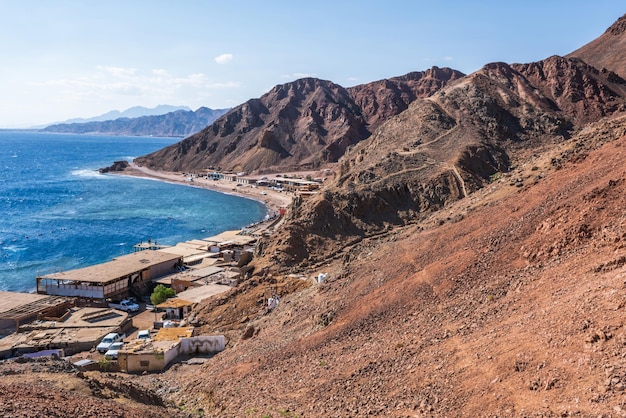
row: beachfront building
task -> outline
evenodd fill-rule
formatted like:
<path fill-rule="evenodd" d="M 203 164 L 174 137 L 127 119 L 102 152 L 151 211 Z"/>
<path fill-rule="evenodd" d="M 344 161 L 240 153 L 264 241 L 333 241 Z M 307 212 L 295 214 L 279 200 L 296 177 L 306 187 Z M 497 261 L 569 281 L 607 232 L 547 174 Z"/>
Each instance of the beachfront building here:
<path fill-rule="evenodd" d="M 257 179 L 253 177 L 239 177 L 239 175 L 236 179 L 237 183 L 247 185 L 254 185 L 257 183 Z"/>
<path fill-rule="evenodd" d="M 78 352 L 87 351 L 95 347 L 106 334 L 114 332 L 125 333 L 131 329 L 132 321 L 128 313 L 110 308 L 88 308 L 69 307 L 65 304 L 58 307 L 56 311 L 48 309 L 37 316 L 37 321 L 26 324 L 20 323 L 17 332 L 0 339 L 0 359 L 18 356 L 25 353 L 33 353 L 48 350 L 63 350 L 65 355 L 72 355 Z M 38 300 L 38 306 L 31 304 L 27 308 L 32 312 L 46 305 L 53 305 L 57 303 L 51 299 L 59 300 L 64 298 L 52 296 L 43 296 L 44 299 Z"/>
<path fill-rule="evenodd" d="M 274 181 L 278 187 L 288 191 L 295 192 L 310 192 L 319 189 L 320 183 L 313 181 L 301 179 L 291 178 L 276 178 Z"/>
<path fill-rule="evenodd" d="M 211 252 L 210 251 L 209 247 L 211 243 L 201 240 L 189 240 L 191 241 L 182 242 L 172 246 L 158 250 L 167 253 L 175 254 L 181 256 L 183 260 L 183 264 L 187 266 L 201 263 L 204 260 L 208 258 L 215 258 L 219 255 Z"/>
<path fill-rule="evenodd" d="M 205 177 L 206 179 L 215 180 L 215 181 L 220 180 L 224 178 L 224 174 L 214 171 L 213 172 L 207 173 Z"/>
<path fill-rule="evenodd" d="M 209 245 L 208 248 L 210 252 L 219 253 L 224 250 L 237 248 L 243 251 L 254 248 L 257 238 L 251 235 L 243 234 L 241 230 L 233 230 L 229 231 L 225 231 L 215 236 L 204 238 L 203 241 L 207 241 Z"/>
<path fill-rule="evenodd" d="M 57 272 L 37 277 L 36 282 L 37 293 L 50 295 L 79 297 L 93 299 L 119 299 L 129 295 L 132 289 L 139 290 L 154 279 L 176 271 L 182 266 L 182 259 L 180 255 L 159 251 L 146 250 L 118 257 L 111 261 L 83 268 L 61 272 Z"/>

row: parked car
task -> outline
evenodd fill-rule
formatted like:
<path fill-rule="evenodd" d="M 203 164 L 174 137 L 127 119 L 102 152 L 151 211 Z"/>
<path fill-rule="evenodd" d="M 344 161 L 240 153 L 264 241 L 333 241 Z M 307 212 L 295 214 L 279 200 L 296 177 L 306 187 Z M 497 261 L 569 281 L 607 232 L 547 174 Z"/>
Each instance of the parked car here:
<path fill-rule="evenodd" d="M 144 341 L 152 339 L 151 338 L 150 331 L 148 330 L 140 330 L 137 335 L 137 339 L 140 340 L 144 340 Z"/>
<path fill-rule="evenodd" d="M 125 336 L 124 334 L 112 333 L 108 333 L 97 346 L 97 350 L 101 353 L 105 353 L 110 347 L 113 343 L 120 342 Z"/>
<path fill-rule="evenodd" d="M 126 300 L 122 300 L 119 304 L 117 303 L 109 303 L 109 307 L 116 309 L 117 309 L 128 312 L 137 312 L 139 309 L 139 305 L 131 300 L 127 299 Z"/>
<path fill-rule="evenodd" d="M 119 341 L 121 342 L 116 342 L 112 344 L 111 345 L 104 355 L 105 359 L 112 360 L 117 360 L 119 350 L 123 347 L 124 343 L 124 342 Z"/>

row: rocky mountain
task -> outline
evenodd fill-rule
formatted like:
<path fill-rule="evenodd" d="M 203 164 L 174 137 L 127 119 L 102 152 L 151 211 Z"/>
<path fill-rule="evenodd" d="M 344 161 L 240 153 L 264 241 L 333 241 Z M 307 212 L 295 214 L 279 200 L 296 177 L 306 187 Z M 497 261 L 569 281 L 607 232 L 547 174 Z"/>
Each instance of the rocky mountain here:
<path fill-rule="evenodd" d="M 96 121 L 81 123 L 68 123 L 52 125 L 41 130 L 44 132 L 87 134 L 126 135 L 131 136 L 160 136 L 183 137 L 199 131 L 210 125 L 218 118 L 228 111 L 228 109 L 212 109 L 201 107 L 195 111 L 187 110 L 179 110 L 159 115 L 135 117 L 134 118 L 122 117 L 114 120 Z"/>
<path fill-rule="evenodd" d="M 406 75 L 359 85 L 346 89 L 361 110 L 370 132 L 374 131 L 377 127 L 388 119 L 406 110 L 409 104 L 419 98 L 429 97 L 450 82 L 463 77 L 464 73 L 448 68 L 442 68 L 434 67 L 425 71 L 412 72 Z"/>
<path fill-rule="evenodd" d="M 372 130 L 389 118 L 405 110 L 409 104 L 419 97 L 426 97 L 451 81 L 463 77 L 462 73 L 449 69 L 434 68 L 428 71 L 411 73 L 403 76 L 346 89 L 330 81 L 308 78 L 277 86 L 260 98 L 251 100 L 235 108 L 204 130 L 178 143 L 137 160 L 138 164 L 175 171 L 187 171 L 218 167 L 225 170 L 256 172 L 319 168 L 325 163 L 338 161 L 348 147 L 356 144 L 371 135 Z"/>
<path fill-rule="evenodd" d="M 480 70 L 442 88 L 431 96 L 414 101 L 405 111 L 387 121 L 367 139 L 352 148 L 339 162 L 335 177 L 321 193 L 304 202 L 297 201 L 290 221 L 282 230 L 283 236 L 268 245 L 267 252 L 278 265 L 288 268 L 298 263 L 310 264 L 320 262 L 349 242 L 355 242 L 366 236 L 383 232 L 390 228 L 419 221 L 430 212 L 441 210 L 451 202 L 468 197 L 514 167 L 524 163 L 529 155 L 540 155 L 566 142 L 589 123 L 608 117 L 621 114 L 626 110 L 626 82 L 614 73 L 600 71 L 578 59 L 553 56 L 537 63 L 509 65 L 504 63 L 488 64 Z"/>

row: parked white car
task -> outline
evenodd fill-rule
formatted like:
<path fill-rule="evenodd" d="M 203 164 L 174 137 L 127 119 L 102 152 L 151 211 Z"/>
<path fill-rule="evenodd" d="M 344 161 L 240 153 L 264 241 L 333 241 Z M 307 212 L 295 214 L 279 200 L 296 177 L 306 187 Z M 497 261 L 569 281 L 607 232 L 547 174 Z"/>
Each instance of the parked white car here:
<path fill-rule="evenodd" d="M 104 354 L 105 359 L 112 360 L 117 360 L 118 356 L 119 350 L 123 348 L 124 342 L 116 342 L 111 345 L 108 351 Z"/>
<path fill-rule="evenodd" d="M 132 301 L 127 299 L 128 300 L 124 300 L 119 303 L 109 303 L 109 307 L 127 312 L 137 312 L 140 308 L 138 304 Z"/>
<path fill-rule="evenodd" d="M 148 330 L 140 330 L 137 335 L 136 339 L 145 341 L 151 339 L 150 331 Z"/>
<path fill-rule="evenodd" d="M 105 353 L 110 347 L 112 344 L 121 341 L 125 336 L 124 334 L 112 333 L 108 333 L 97 346 L 97 350 L 101 353 Z"/>

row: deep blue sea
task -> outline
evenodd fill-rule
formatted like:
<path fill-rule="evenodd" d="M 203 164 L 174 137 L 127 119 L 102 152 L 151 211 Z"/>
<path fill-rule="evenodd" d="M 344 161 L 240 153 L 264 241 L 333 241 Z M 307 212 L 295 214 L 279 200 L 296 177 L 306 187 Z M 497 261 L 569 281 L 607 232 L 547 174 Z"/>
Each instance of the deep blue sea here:
<path fill-rule="evenodd" d="M 161 244 L 171 244 L 192 239 L 201 239 L 229 229 L 237 229 L 264 218 L 267 210 L 260 202 L 198 188 L 124 176 L 98 174 L 97 169 L 111 165 L 114 161 L 131 159 L 165 147 L 178 140 L 170 138 L 71 135 L 0 131 L 0 291 L 31 291 L 35 289 L 36 275 L 78 268 L 110 260 L 116 256 L 132 252 L 134 244 L 150 239 Z"/>

